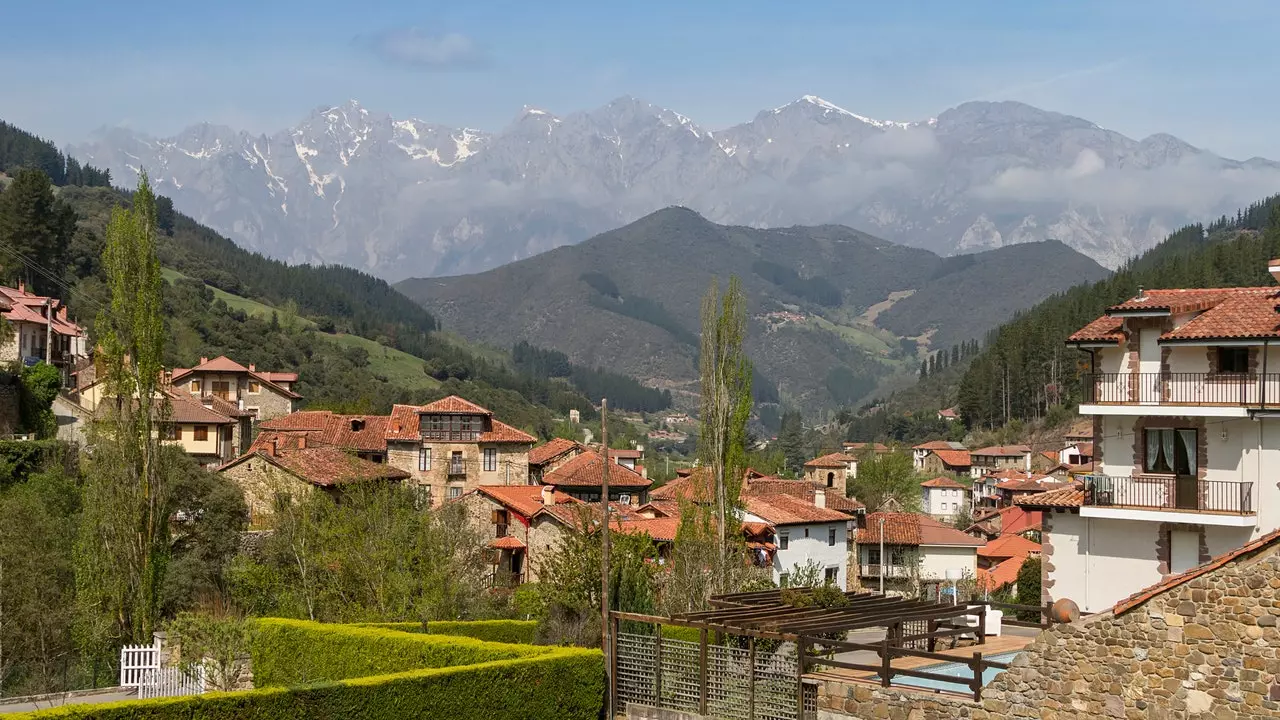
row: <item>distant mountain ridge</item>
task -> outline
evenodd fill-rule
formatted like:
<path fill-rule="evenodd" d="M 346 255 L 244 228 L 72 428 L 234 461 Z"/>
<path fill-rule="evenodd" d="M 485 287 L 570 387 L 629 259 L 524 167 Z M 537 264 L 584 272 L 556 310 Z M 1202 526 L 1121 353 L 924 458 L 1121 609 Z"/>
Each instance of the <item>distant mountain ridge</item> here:
<path fill-rule="evenodd" d="M 920 122 L 888 122 L 865 117 L 810 94 L 728 129 L 711 131 L 682 114 L 630 97 L 562 117 L 528 106 L 499 133 L 376 114 L 354 102 L 317 110 L 296 126 L 259 136 L 223 126 L 198 123 L 171 138 L 155 138 L 114 127 L 69 150 L 129 185 L 138 168 L 148 168 L 160 192 L 172 196 L 177 208 L 262 253 L 293 262 L 343 263 L 391 279 L 481 271 L 592 236 L 672 204 L 691 207 L 713 221 L 759 227 L 834 223 L 857 227 L 898 242 L 948 255 L 1054 238 L 1113 268 L 1189 221 L 1208 219 L 1280 186 L 1280 164 L 1258 158 L 1243 162 L 1225 159 L 1164 134 L 1136 141 L 1082 119 L 1010 102 L 969 102 Z"/>
<path fill-rule="evenodd" d="M 1073 285 L 1106 277 L 1106 269 L 1060 242 L 1039 242 L 954 258 L 888 242 L 846 227 L 832 225 L 767 229 L 717 225 L 686 208 L 672 207 L 584 241 L 474 275 L 404 280 L 394 286 L 438 316 L 444 325 L 472 339 L 503 347 L 521 342 L 565 352 L 574 363 L 618 371 L 690 399 L 695 395 L 700 300 L 713 277 L 739 276 L 746 294 L 750 323 L 748 349 L 768 391 L 786 403 L 815 409 L 850 405 L 872 393 L 885 378 L 918 370 L 917 342 L 939 349 L 979 336 L 1020 310 Z"/>

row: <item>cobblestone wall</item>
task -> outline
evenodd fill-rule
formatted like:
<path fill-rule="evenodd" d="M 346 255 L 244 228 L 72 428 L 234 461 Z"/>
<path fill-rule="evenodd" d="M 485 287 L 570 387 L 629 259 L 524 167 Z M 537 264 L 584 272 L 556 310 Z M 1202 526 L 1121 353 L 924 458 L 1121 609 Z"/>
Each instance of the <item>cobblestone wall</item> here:
<path fill-rule="evenodd" d="M 1133 720 L 1237 720 L 1280 717 L 1280 560 L 1274 543 L 1251 559 L 1239 559 L 1175 587 L 1118 616 L 1108 613 L 1045 631 L 985 689 L 982 702 L 882 688 L 867 684 L 825 681 L 820 688 L 818 717 L 827 720 L 846 717 L 888 720 L 996 720 L 1034 718 L 1045 720 L 1082 720 L 1098 718 Z"/>

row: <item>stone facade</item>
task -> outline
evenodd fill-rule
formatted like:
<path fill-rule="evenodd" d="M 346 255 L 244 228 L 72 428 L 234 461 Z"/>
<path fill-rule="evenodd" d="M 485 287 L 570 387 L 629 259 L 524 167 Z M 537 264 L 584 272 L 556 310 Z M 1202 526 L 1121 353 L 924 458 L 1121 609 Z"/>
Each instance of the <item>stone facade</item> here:
<path fill-rule="evenodd" d="M 1280 717 L 1280 556 L 1275 538 L 1252 555 L 1239 558 L 1162 591 L 1153 590 L 1150 598 L 1133 605 L 1045 631 L 984 690 L 982 701 L 884 688 L 874 685 L 824 679 L 819 688 L 819 719 L 882 718 L 889 720 L 1004 720 L 1008 719 L 1083 720 L 1097 718 L 1171 720 L 1244 720 Z"/>
<path fill-rule="evenodd" d="M 259 457 L 252 457 L 219 472 L 240 487 L 244 494 L 246 503 L 249 509 L 251 526 L 260 524 L 272 515 L 275 499 L 278 494 L 286 493 L 295 500 L 304 497 L 316 488 L 311 484 Z"/>
<path fill-rule="evenodd" d="M 196 371 L 183 376 L 172 388 L 176 391 L 182 390 L 198 396 L 213 393 L 214 382 L 223 382 L 228 383 L 226 400 L 232 403 L 243 403 L 244 408 L 256 410 L 255 420 L 260 422 L 270 420 L 290 414 L 297 409 L 298 400 L 283 394 L 251 377 L 247 372 L 218 372 Z"/>
<path fill-rule="evenodd" d="M 393 467 L 410 473 L 409 486 L 428 489 L 432 506 L 437 506 L 452 497 L 459 497 L 481 485 L 527 485 L 529 481 L 528 453 L 532 444 L 401 441 L 389 440 L 387 444 L 387 463 Z M 420 470 L 420 448 L 430 448 L 430 470 Z M 496 450 L 496 464 L 487 469 L 484 462 L 485 448 Z M 461 474 L 452 474 L 451 460 L 455 451 L 461 453 Z"/>
<path fill-rule="evenodd" d="M 805 467 L 804 479 L 809 482 L 822 487 L 834 489 L 841 494 L 845 494 L 846 480 L 850 472 L 847 466 L 833 467 Z"/>
<path fill-rule="evenodd" d="M 488 543 L 496 538 L 493 511 L 508 509 L 507 535 L 517 538 L 525 545 L 522 567 L 525 582 L 538 582 L 540 565 L 551 555 L 571 530 L 551 516 L 543 514 L 531 520 L 487 496 L 477 492 L 471 492 L 457 501 L 465 510 L 469 521 Z M 510 551 L 503 550 L 501 555 L 495 555 L 496 565 L 503 566 L 502 562 Z M 509 571 L 509 565 L 503 568 Z"/>

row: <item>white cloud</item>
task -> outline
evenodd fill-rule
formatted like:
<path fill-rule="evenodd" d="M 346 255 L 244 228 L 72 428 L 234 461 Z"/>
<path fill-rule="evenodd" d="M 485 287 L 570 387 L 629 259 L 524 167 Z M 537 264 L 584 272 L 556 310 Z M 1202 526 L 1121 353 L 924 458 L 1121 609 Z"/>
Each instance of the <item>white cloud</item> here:
<path fill-rule="evenodd" d="M 473 69 L 487 65 L 488 59 L 482 48 L 470 37 L 454 32 L 438 34 L 416 27 L 385 30 L 368 36 L 357 36 L 355 44 L 368 50 L 381 59 L 389 63 L 430 70 Z"/>

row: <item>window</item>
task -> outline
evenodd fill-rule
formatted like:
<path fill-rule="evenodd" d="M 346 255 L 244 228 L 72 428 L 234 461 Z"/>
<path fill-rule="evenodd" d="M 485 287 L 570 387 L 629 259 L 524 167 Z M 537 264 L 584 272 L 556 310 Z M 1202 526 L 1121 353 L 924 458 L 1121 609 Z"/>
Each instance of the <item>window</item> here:
<path fill-rule="evenodd" d="M 197 394 L 201 392 L 202 388 L 201 382 L 198 378 L 191 381 L 190 386 L 191 392 Z"/>
<path fill-rule="evenodd" d="M 835 477 L 834 472 L 827 472 L 826 486 L 829 488 L 833 488 L 834 486 Z"/>
<path fill-rule="evenodd" d="M 787 550 L 789 546 L 789 533 L 779 533 L 779 550 Z"/>
<path fill-rule="evenodd" d="M 420 447 L 418 457 L 418 470 L 422 472 L 431 471 L 431 447 Z"/>
<path fill-rule="evenodd" d="M 1224 373 L 1248 373 L 1249 347 L 1219 347 L 1217 351 L 1218 371 Z"/>
<path fill-rule="evenodd" d="M 836 544 L 837 532 L 835 528 L 830 528 L 828 531 L 828 546 L 835 546 Z"/>
<path fill-rule="evenodd" d="M 461 451 L 452 451 L 448 471 L 450 475 L 465 475 L 465 467 Z"/>
<path fill-rule="evenodd" d="M 165 440 L 176 440 L 180 439 L 179 429 L 176 424 L 166 423 L 162 428 L 162 438 Z"/>
<path fill-rule="evenodd" d="M 485 448 L 483 451 L 483 469 L 487 472 L 492 472 L 498 469 L 497 448 Z"/>
<path fill-rule="evenodd" d="M 252 394 L 256 394 L 260 392 L 260 386 L 258 382 L 251 379 L 248 383 L 248 392 Z"/>
<path fill-rule="evenodd" d="M 824 583 L 827 585 L 835 585 L 838 581 L 838 567 L 829 567 L 825 569 L 824 576 Z"/>
<path fill-rule="evenodd" d="M 875 565 L 880 563 L 881 560 L 880 549 L 877 545 L 867 546 L 867 564 Z"/>
<path fill-rule="evenodd" d="M 450 499 L 455 499 L 461 496 L 463 488 L 457 485 L 453 485 L 448 487 L 447 492 L 447 497 Z"/>
<path fill-rule="evenodd" d="M 631 494 L 620 494 L 618 497 L 618 501 L 620 504 L 629 505 L 631 504 Z"/>
<path fill-rule="evenodd" d="M 193 439 L 196 441 L 206 441 L 208 438 L 208 426 L 202 425 L 196 425 L 194 428 L 194 435 Z"/>
<path fill-rule="evenodd" d="M 810 536 L 810 530 L 808 527 L 804 528 L 804 537 L 807 538 Z"/>
<path fill-rule="evenodd" d="M 484 418 L 479 415 L 421 415 L 419 423 L 419 430 L 422 437 L 429 439 L 455 441 L 476 441 L 483 430 Z"/>
<path fill-rule="evenodd" d="M 1144 429 L 1144 470 L 1148 473 L 1182 475 L 1195 475 L 1197 466 L 1197 429 L 1167 429 Z"/>

